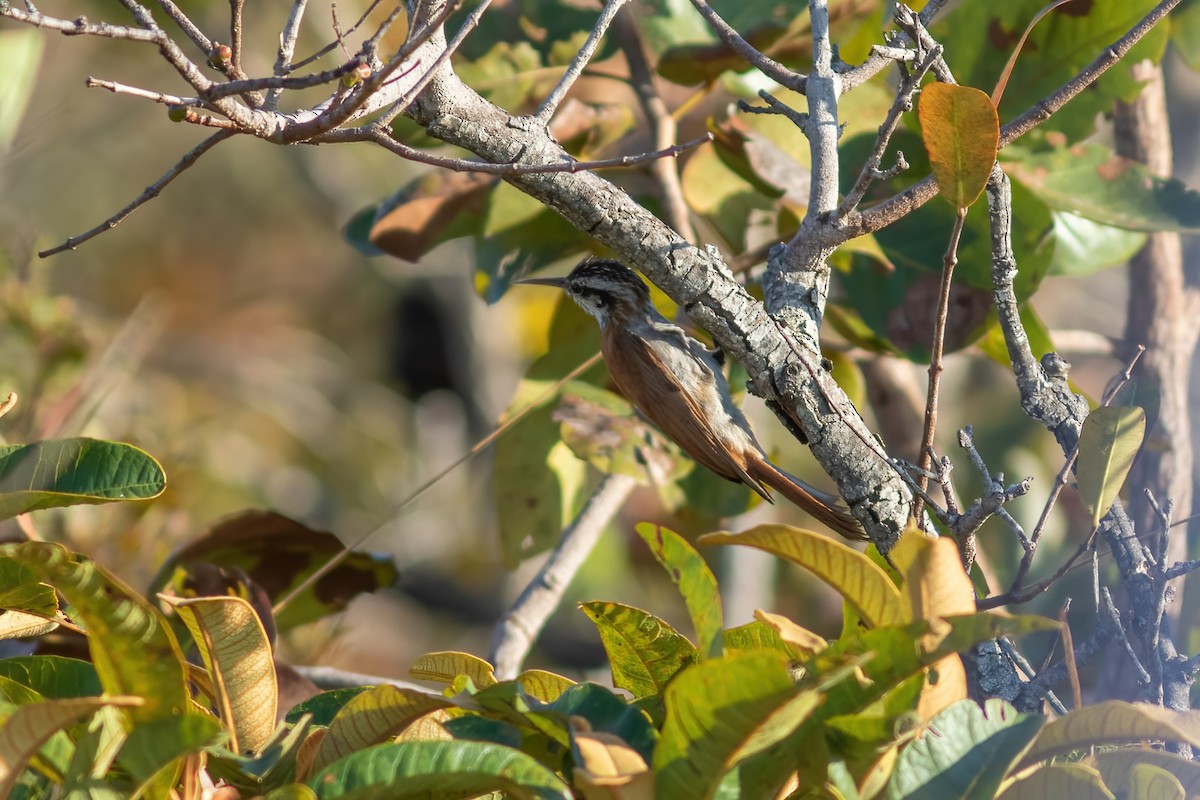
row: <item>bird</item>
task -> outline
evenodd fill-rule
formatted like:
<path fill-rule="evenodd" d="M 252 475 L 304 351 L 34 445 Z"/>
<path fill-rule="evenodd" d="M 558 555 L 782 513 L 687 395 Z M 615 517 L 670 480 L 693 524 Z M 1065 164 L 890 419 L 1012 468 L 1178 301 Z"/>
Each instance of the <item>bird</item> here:
<path fill-rule="evenodd" d="M 723 478 L 746 485 L 769 502 L 774 502 L 769 489 L 773 489 L 845 538 L 852 540 L 867 540 L 865 532 L 838 497 L 814 488 L 774 465 L 765 454 L 741 409 L 735 404 L 717 355 L 662 315 L 652 303 L 648 287 L 632 269 L 615 260 L 590 257 L 577 264 L 567 276 L 556 278 L 525 278 L 514 283 L 558 287 L 600 324 L 602 353 L 613 382 L 633 405 L 693 460 Z"/>

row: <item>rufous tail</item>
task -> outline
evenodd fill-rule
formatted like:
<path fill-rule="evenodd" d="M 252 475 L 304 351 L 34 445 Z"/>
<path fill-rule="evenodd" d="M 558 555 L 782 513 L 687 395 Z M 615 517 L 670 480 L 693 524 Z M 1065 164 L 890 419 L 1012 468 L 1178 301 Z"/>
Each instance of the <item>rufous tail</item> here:
<path fill-rule="evenodd" d="M 869 539 L 858 520 L 853 517 L 839 498 L 810 486 L 763 459 L 746 465 L 751 476 L 779 492 L 791 502 L 802 509 L 846 539 L 860 541 Z"/>

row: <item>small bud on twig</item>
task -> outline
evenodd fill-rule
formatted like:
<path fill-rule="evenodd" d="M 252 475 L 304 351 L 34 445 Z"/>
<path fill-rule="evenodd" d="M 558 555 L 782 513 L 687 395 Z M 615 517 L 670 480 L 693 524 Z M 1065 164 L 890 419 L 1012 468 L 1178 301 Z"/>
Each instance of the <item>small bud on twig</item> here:
<path fill-rule="evenodd" d="M 229 64 L 232 58 L 232 49 L 227 45 L 215 43 L 209 55 L 209 64 L 216 69 L 222 69 Z"/>

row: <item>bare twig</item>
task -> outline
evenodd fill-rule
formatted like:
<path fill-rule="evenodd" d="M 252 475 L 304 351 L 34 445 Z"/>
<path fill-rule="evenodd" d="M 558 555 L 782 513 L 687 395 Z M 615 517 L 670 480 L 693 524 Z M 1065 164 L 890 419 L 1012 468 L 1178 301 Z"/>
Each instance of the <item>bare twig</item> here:
<path fill-rule="evenodd" d="M 85 81 L 85 86 L 89 88 L 99 88 L 107 90 L 115 94 L 127 95 L 150 100 L 157 103 L 174 106 L 198 106 L 202 104 L 202 99 L 198 97 L 186 98 L 147 90 L 111 81 L 103 80 L 89 76 Z"/>
<path fill-rule="evenodd" d="M 358 57 L 332 69 L 304 76 L 278 76 L 263 78 L 258 78 L 214 84 L 201 95 L 205 100 L 213 100 L 255 90 L 268 89 L 272 90 L 293 89 L 302 89 L 333 82 L 353 73 L 366 63 L 364 58 Z"/>
<path fill-rule="evenodd" d="M 1139 682 L 1143 687 L 1149 687 L 1151 683 L 1151 678 L 1135 652 L 1123 626 L 1120 614 L 1113 602 L 1108 588 L 1104 586 L 1101 590 L 1101 612 L 1107 616 L 1114 630 L 1116 637 L 1121 644 L 1137 674 Z"/>
<path fill-rule="evenodd" d="M 958 259 L 957 251 L 967 212 L 967 207 L 958 208 L 955 222 L 943 261 L 943 266 L 928 373 L 928 392 L 926 401 L 922 442 L 919 465 L 922 471 L 929 468 L 936 427 L 938 399 L 941 374 L 943 370 L 944 335 L 948 317 L 953 272 Z M 914 502 L 913 517 L 920 525 L 923 499 L 919 493 Z M 917 480 L 922 490 L 927 487 L 927 479 L 919 472 Z"/>
<path fill-rule="evenodd" d="M 70 21 L 46 16 L 34 10 L 24 11 L 9 4 L 0 4 L 0 17 L 7 17 L 15 21 L 50 30 L 56 31 L 68 36 L 85 35 L 152 43 L 157 43 L 158 38 L 153 32 L 125 26 L 112 25 L 106 22 L 92 23 L 82 16 Z"/>
<path fill-rule="evenodd" d="M 398 115 L 404 112 L 414 99 L 433 79 L 465 39 L 468 34 L 477 27 L 482 16 L 490 6 L 492 0 L 482 0 L 464 21 L 455 35 L 442 50 L 434 61 L 406 93 L 392 104 L 378 119 L 380 126 L 387 126 Z M 436 23 L 440 25 L 448 14 L 443 13 L 438 21 L 431 21 L 427 27 L 432 29 Z M 447 3 L 446 10 L 455 7 L 456 3 Z"/>
<path fill-rule="evenodd" d="M 336 39 L 324 46 L 311 55 L 292 64 L 289 70 L 294 71 L 307 65 L 321 58 L 338 47 L 340 41 Z M 350 26 L 343 34 L 347 36 L 355 32 L 378 6 L 382 0 L 372 0 L 365 11 L 361 14 L 357 21 Z M 393 19 L 402 12 L 399 3 L 389 16 Z M 376 39 L 386 30 L 382 25 L 380 29 L 372 38 Z"/>
<path fill-rule="evenodd" d="M 534 118 L 544 124 L 548 124 L 559 105 L 592 58 L 603 36 L 626 0 L 607 0 L 603 10 L 585 42 L 569 66 L 566 72 L 534 114 Z"/>
<path fill-rule="evenodd" d="M 574 173 L 636 166 L 659 159 L 671 158 L 711 140 L 711 134 L 677 145 L 653 152 L 593 161 L 565 161 L 553 164 L 526 164 L 518 163 L 498 164 L 436 155 L 398 142 L 387 129 L 372 125 L 364 128 L 332 132 L 313 141 L 322 142 L 371 141 L 406 159 L 455 171 L 474 172 L 504 176 L 553 173 Z"/>
<path fill-rule="evenodd" d="M 243 13 L 245 0 L 230 0 L 230 41 L 231 55 L 230 62 L 233 70 L 240 72 L 242 63 L 243 31 Z"/>
<path fill-rule="evenodd" d="M 751 45 L 716 12 L 706 0 L 692 0 L 693 5 L 721 40 L 751 65 L 779 84 L 800 94 L 804 94 L 806 90 L 806 77 L 802 74 L 793 71 L 765 55 Z"/>
<path fill-rule="evenodd" d="M 53 248 L 39 252 L 39 257 L 44 258 L 63 251 L 76 249 L 79 245 L 100 234 L 117 226 L 135 210 L 158 195 L 168 184 L 199 160 L 198 159 L 219 143 L 234 136 L 234 131 L 222 130 L 202 142 L 187 153 L 166 173 L 128 205 L 99 225 L 77 236 L 68 238 L 65 242 Z"/>
<path fill-rule="evenodd" d="M 156 0 L 163 10 L 197 46 L 206 55 L 210 55 L 215 45 L 184 12 L 171 0 Z"/>
<path fill-rule="evenodd" d="M 897 152 L 895 166 L 886 170 L 880 171 L 883 157 L 902 116 L 913 108 L 913 96 L 919 88 L 921 81 L 936 60 L 941 58 L 942 49 L 940 44 L 926 54 L 910 73 L 905 74 L 897 91 L 896 96 L 880 129 L 871 154 L 864 165 L 854 185 L 846 195 L 836 213 L 841 217 L 855 209 L 874 180 L 887 180 L 900 171 L 908 168 L 902 152 Z M 911 51 L 900 51 L 911 55 Z"/>
<path fill-rule="evenodd" d="M 533 580 L 527 586 L 513 606 L 494 628 L 489 658 L 499 679 L 504 680 L 516 677 L 535 640 L 561 601 L 564 592 L 594 548 L 600 536 L 636 485 L 636 480 L 628 475 L 610 474 L 605 476 L 573 522 L 563 532 L 558 544 Z"/>
<path fill-rule="evenodd" d="M 295 52 L 295 48 L 306 8 L 307 0 L 293 0 L 292 7 L 280 37 L 280 44 L 277 58 L 274 68 L 274 76 L 281 77 L 287 75 L 291 70 L 291 62 Z M 268 91 L 264 106 L 269 110 L 277 108 L 281 92 L 278 88 Z"/>
<path fill-rule="evenodd" d="M 633 17 L 631 6 L 626 6 L 614 21 L 613 28 L 629 66 L 632 85 L 637 94 L 643 110 L 653 130 L 655 147 L 660 149 L 668 147 L 676 140 L 677 124 L 666 104 L 655 88 L 653 72 L 647 60 L 641 37 Z M 686 201 L 684 197 L 677 165 L 664 159 L 653 161 L 649 170 L 657 182 L 668 221 L 684 239 L 694 242 L 695 238 Z"/>

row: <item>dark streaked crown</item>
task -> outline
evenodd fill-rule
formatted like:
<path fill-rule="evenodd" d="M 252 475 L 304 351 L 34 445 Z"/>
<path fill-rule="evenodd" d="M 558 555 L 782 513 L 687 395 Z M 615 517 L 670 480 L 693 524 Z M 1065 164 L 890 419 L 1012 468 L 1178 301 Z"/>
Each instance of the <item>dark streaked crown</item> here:
<path fill-rule="evenodd" d="M 568 293 L 580 301 L 589 301 L 608 310 L 623 307 L 633 310 L 650 302 L 650 294 L 646 285 L 633 270 L 614 260 L 589 258 L 577 265 L 566 278 L 564 287 Z"/>

